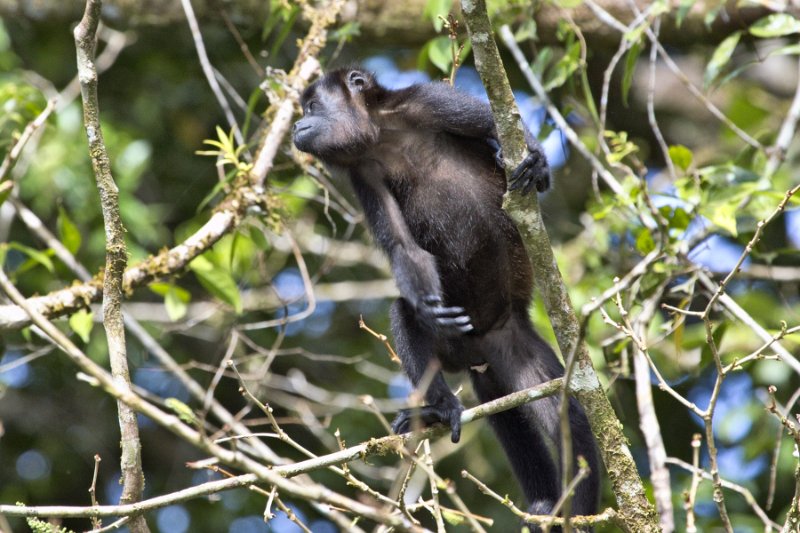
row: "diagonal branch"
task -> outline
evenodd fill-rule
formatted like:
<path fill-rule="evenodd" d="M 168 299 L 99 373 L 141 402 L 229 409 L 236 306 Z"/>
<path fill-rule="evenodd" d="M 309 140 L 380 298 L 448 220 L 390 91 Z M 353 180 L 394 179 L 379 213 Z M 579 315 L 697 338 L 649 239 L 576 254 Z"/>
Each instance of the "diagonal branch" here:
<path fill-rule="evenodd" d="M 124 237 L 125 230 L 120 217 L 119 190 L 112 176 L 109 156 L 104 141 L 99 117 L 98 76 L 94 63 L 97 32 L 102 4 L 100 0 L 87 0 L 83 18 L 74 31 L 85 126 L 93 169 L 100 197 L 106 237 L 106 259 L 103 286 L 103 322 L 106 333 L 112 375 L 119 387 L 130 390 L 131 384 L 125 341 L 125 331 L 121 309 L 123 293 L 123 276 L 127 263 L 127 249 Z M 141 456 L 141 444 L 136 414 L 132 408 L 121 400 L 117 400 L 118 415 L 121 440 L 121 503 L 135 503 L 141 500 L 144 484 Z M 149 533 L 149 528 L 143 516 L 136 516 L 129 522 L 133 533 Z"/>
<path fill-rule="evenodd" d="M 562 354 L 568 355 L 566 381 L 586 412 L 608 471 L 620 509 L 621 521 L 631 530 L 646 532 L 658 531 L 655 509 L 648 500 L 619 423 L 600 383 L 580 334 L 581 328 L 554 258 L 547 233 L 536 201 L 524 202 L 518 200 L 509 202 L 510 212 L 520 228 L 527 249 L 534 263 L 536 284 L 543 296 Z M 487 89 L 504 151 L 519 163 L 523 151 L 523 139 L 518 123 L 519 112 L 516 108 L 494 38 L 484 0 L 462 1 L 462 8 L 470 34 L 476 66 Z M 505 41 L 514 42 L 507 27 L 503 31 Z"/>

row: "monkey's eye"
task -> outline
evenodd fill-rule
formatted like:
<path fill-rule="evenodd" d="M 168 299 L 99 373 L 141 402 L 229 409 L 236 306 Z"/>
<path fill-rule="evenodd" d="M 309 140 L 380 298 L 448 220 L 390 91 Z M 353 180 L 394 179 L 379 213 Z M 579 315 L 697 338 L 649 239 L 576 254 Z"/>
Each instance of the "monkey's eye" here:
<path fill-rule="evenodd" d="M 309 114 L 315 111 L 319 104 L 315 101 L 311 101 L 306 105 L 305 114 Z"/>

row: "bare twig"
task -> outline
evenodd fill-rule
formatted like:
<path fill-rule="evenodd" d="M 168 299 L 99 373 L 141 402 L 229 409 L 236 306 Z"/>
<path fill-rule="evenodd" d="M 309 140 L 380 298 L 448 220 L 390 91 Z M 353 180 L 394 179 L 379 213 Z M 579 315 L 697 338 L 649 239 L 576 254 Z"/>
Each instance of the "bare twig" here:
<path fill-rule="evenodd" d="M 520 509 L 506 496 L 501 496 L 475 477 L 466 471 L 462 471 L 462 477 L 468 479 L 474 483 L 480 491 L 494 499 L 506 507 L 516 516 L 529 522 L 542 525 L 547 524 L 560 527 L 564 525 L 565 521 L 562 517 L 553 517 L 549 515 L 531 515 L 526 513 Z M 617 512 L 611 508 L 607 508 L 598 515 L 586 516 L 576 516 L 570 517 L 570 522 L 573 526 L 580 527 L 590 527 L 600 524 L 609 523 L 621 526 L 623 524 Z"/>
<path fill-rule="evenodd" d="M 359 316 L 359 328 L 364 330 L 368 333 L 376 338 L 383 343 L 387 350 L 391 361 L 399 365 L 401 362 L 400 358 L 394 350 L 386 335 L 377 332 L 368 327 L 364 321 L 363 316 Z"/>
<path fill-rule="evenodd" d="M 692 450 L 692 464 L 693 468 L 692 473 L 692 479 L 689 491 L 686 495 L 684 506 L 687 514 L 686 523 L 687 533 L 696 533 L 697 531 L 694 508 L 696 501 L 697 492 L 701 479 L 701 471 L 699 462 L 700 458 L 701 434 L 695 433 L 691 442 Z"/>
<path fill-rule="evenodd" d="M 790 107 L 780 128 L 774 145 L 769 150 L 769 157 L 765 166 L 763 178 L 764 182 L 769 182 L 773 175 L 785 158 L 790 143 L 794 137 L 800 116 L 800 74 L 799 75 L 796 90 Z M 798 73 L 800 73 L 800 63 L 798 69 Z"/>
<path fill-rule="evenodd" d="M 745 500 L 750 506 L 768 530 L 780 530 L 780 526 L 769 518 L 767 514 L 759 505 L 752 493 L 746 488 L 726 480 L 722 480 L 722 486 L 743 496 Z M 679 459 L 672 457 L 667 457 L 666 462 L 680 467 L 693 474 L 701 477 L 706 480 L 713 480 L 712 475 L 704 470 L 695 467 L 691 464 Z"/>
<path fill-rule="evenodd" d="M 181 4 L 187 19 L 198 56 L 202 69 L 209 85 L 225 115 L 229 127 L 239 145 L 244 145 L 245 142 L 235 117 L 229 103 L 224 94 L 217 80 L 212 66 L 207 54 L 198 22 L 195 16 L 190 0 L 181 0 Z"/>
<path fill-rule="evenodd" d="M 50 99 L 40 114 L 31 122 L 25 127 L 22 133 L 8 152 L 0 165 L 0 184 L 5 181 L 7 175 L 22 152 L 28 141 L 38 129 L 42 127 L 54 109 L 56 101 L 55 99 Z"/>
<path fill-rule="evenodd" d="M 95 454 L 94 459 L 94 468 L 91 486 L 90 485 L 89 491 L 91 499 L 91 505 L 95 507 L 98 506 L 96 495 L 97 480 L 100 462 L 101 462 L 101 458 L 99 454 Z M 92 526 L 94 529 L 98 529 L 102 527 L 102 521 L 98 517 L 94 516 L 92 518 Z"/>

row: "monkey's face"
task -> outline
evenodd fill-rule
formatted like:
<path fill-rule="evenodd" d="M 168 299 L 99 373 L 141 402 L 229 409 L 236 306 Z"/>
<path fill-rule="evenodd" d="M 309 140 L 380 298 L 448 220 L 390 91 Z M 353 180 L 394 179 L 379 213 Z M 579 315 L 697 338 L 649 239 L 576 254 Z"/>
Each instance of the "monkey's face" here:
<path fill-rule="evenodd" d="M 350 164 L 362 154 L 366 149 L 377 141 L 379 130 L 370 117 L 362 93 L 371 78 L 356 75 L 357 71 L 334 71 L 311 85 L 304 93 L 301 100 L 304 116 L 296 122 L 293 128 L 293 142 L 298 149 L 316 156 L 324 162 L 339 164 Z"/>

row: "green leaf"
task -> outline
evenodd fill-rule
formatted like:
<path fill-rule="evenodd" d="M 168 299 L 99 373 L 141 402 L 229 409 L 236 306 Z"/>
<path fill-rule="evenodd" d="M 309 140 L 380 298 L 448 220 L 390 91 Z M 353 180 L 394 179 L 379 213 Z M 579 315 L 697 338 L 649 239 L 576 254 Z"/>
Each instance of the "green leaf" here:
<path fill-rule="evenodd" d="M 187 311 L 188 305 L 179 295 L 178 291 L 173 286 L 170 291 L 166 294 L 164 302 L 166 310 L 170 320 L 175 321 L 179 320 L 184 317 Z"/>
<path fill-rule="evenodd" d="M 715 50 L 706 68 L 704 76 L 704 86 L 709 87 L 717 78 L 730 60 L 735 49 L 741 37 L 741 32 L 737 31 L 730 35 L 719 44 Z"/>
<path fill-rule="evenodd" d="M 695 3 L 695 0 L 681 0 L 676 14 L 676 24 L 677 28 L 680 28 L 686 16 L 689 12 Z"/>
<path fill-rule="evenodd" d="M 194 272 L 202 286 L 216 297 L 229 304 L 233 307 L 237 313 L 242 313 L 242 308 L 241 297 L 237 284 L 229 272 L 220 267 L 215 265 L 208 259 L 204 256 L 198 256 L 189 264 L 189 268 Z"/>
<path fill-rule="evenodd" d="M 792 44 L 770 51 L 767 55 L 767 57 L 777 56 L 784 55 L 796 55 L 800 54 L 800 44 Z"/>
<path fill-rule="evenodd" d="M 268 57 L 275 57 L 286 39 L 292 30 L 295 22 L 301 11 L 301 7 L 298 5 L 292 5 L 290 2 L 291 9 L 282 11 L 283 18 L 285 22 L 279 33 L 277 35 L 270 50 Z"/>
<path fill-rule="evenodd" d="M 19 251 L 26 255 L 35 262 L 43 266 L 50 272 L 54 272 L 54 266 L 49 256 L 45 253 L 16 242 L 7 243 L 9 248 Z"/>
<path fill-rule="evenodd" d="M 639 252 L 643 254 L 647 254 L 655 249 L 655 243 L 650 230 L 646 228 L 642 228 L 639 232 L 637 236 L 636 243 L 636 247 Z"/>
<path fill-rule="evenodd" d="M 738 235 L 736 219 L 738 208 L 737 204 L 733 202 L 727 202 L 729 203 L 716 204 L 713 209 L 710 209 L 704 213 L 716 226 L 726 231 L 731 235 L 735 237 Z"/>
<path fill-rule="evenodd" d="M 568 79 L 579 67 L 580 47 L 580 43 L 576 42 L 568 48 L 567 52 L 554 66 L 548 77 L 548 80 L 543 84 L 546 91 L 562 86 Z"/>
<path fill-rule="evenodd" d="M 191 301 L 191 294 L 186 290 L 172 283 L 156 282 L 149 285 L 150 290 L 164 297 L 164 301 L 167 313 L 169 317 L 172 321 L 176 321 L 185 316 L 188 306 L 187 304 Z"/>
<path fill-rule="evenodd" d="M 514 36 L 516 42 L 522 42 L 528 40 L 537 40 L 537 25 L 535 20 L 531 18 L 526 21 L 522 23 L 515 33 Z"/>
<path fill-rule="evenodd" d="M 81 338 L 84 343 L 88 343 L 90 339 L 90 335 L 94 324 L 92 312 L 85 310 L 81 310 L 72 314 L 69 319 L 69 327 Z"/>
<path fill-rule="evenodd" d="M 463 514 L 448 510 L 442 508 L 442 517 L 449 525 L 457 526 L 465 523 L 465 518 Z"/>
<path fill-rule="evenodd" d="M 260 228 L 253 226 L 249 227 L 249 234 L 251 239 L 259 251 L 260 250 L 265 251 L 270 249 L 270 244 L 266 237 L 264 233 Z"/>
<path fill-rule="evenodd" d="M 622 96 L 624 104 L 627 108 L 629 91 L 632 85 L 634 71 L 637 62 L 642 50 L 641 39 L 632 45 L 626 56 L 625 67 L 623 74 L 622 85 Z"/>
<path fill-rule="evenodd" d="M 673 145 L 669 147 L 669 156 L 672 162 L 684 171 L 688 169 L 693 160 L 693 154 L 688 148 L 682 145 Z"/>
<path fill-rule="evenodd" d="M 80 247 L 82 242 L 82 237 L 80 231 L 70 218 L 66 210 L 61 206 L 59 206 L 59 212 L 57 222 L 57 227 L 61 243 L 62 243 L 72 255 L 76 254 Z"/>
<path fill-rule="evenodd" d="M 193 425 L 197 423 L 197 419 L 191 408 L 186 404 L 178 399 L 173 397 L 165 398 L 165 405 L 170 409 L 183 421 L 188 424 L 192 424 Z"/>
<path fill-rule="evenodd" d="M 8 198 L 11 194 L 13 190 L 13 182 L 5 180 L 7 181 L 0 181 L 0 205 L 2 205 Z"/>
<path fill-rule="evenodd" d="M 532 71 L 541 79 L 543 76 L 545 70 L 553 59 L 553 48 L 546 46 L 547 47 L 542 47 L 531 65 Z"/>
<path fill-rule="evenodd" d="M 669 227 L 673 229 L 682 230 L 680 231 L 686 230 L 691 222 L 692 218 L 686 210 L 682 206 L 674 209 L 668 217 L 669 223 Z"/>
<path fill-rule="evenodd" d="M 800 22 L 794 17 L 785 13 L 777 13 L 765 17 L 755 22 L 749 29 L 750 33 L 756 37 L 765 38 L 771 38 L 780 37 L 800 32 Z"/>
<path fill-rule="evenodd" d="M 451 41 L 449 37 L 444 36 L 440 36 L 431 40 L 427 48 L 428 58 L 433 65 L 444 73 L 449 73 L 452 64 Z"/>
<path fill-rule="evenodd" d="M 438 16 L 446 17 L 448 13 L 452 10 L 453 0 L 428 0 L 423 11 L 423 16 L 428 18 L 432 23 L 436 32 L 442 31 L 443 26 L 443 22 Z"/>

